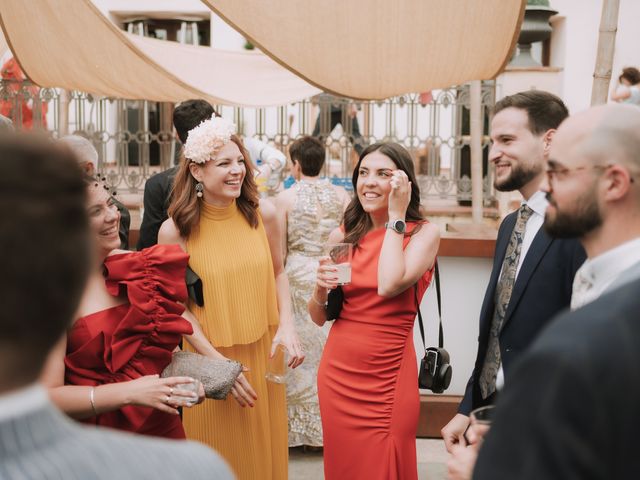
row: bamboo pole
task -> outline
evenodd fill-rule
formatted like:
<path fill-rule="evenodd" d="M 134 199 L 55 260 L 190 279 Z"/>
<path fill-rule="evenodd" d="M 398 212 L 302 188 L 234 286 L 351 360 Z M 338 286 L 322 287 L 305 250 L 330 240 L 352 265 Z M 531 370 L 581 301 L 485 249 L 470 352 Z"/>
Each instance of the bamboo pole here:
<path fill-rule="evenodd" d="M 470 88 L 470 135 L 472 198 L 472 218 L 474 223 L 478 224 L 482 223 L 483 217 L 483 182 L 482 159 L 482 134 L 481 89 L 481 81 L 471 81 Z"/>
<path fill-rule="evenodd" d="M 58 132 L 59 138 L 69 134 L 69 114 L 70 92 L 65 89 L 61 89 L 60 92 L 58 102 L 59 100 L 58 121 Z"/>
<path fill-rule="evenodd" d="M 619 0 L 603 0 L 596 61 L 593 77 L 594 77 L 592 90 L 591 105 L 605 104 L 607 102 L 609 86 L 611 77 L 617 28 L 619 9 Z"/>

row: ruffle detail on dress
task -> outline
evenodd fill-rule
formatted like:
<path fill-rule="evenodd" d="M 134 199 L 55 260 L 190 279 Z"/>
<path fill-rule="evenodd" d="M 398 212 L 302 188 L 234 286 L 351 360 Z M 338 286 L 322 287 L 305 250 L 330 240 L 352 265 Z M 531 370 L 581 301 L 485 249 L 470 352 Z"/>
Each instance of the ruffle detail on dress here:
<path fill-rule="evenodd" d="M 193 333 L 191 324 L 181 316 L 187 296 L 185 274 L 189 256 L 177 245 L 157 245 L 141 251 L 114 255 L 105 260 L 105 283 L 110 294 L 114 296 L 126 296 L 129 303 L 89 315 L 78 320 L 69 333 L 68 353 L 65 361 L 67 368 L 67 380 L 74 384 L 82 384 L 83 376 L 86 383 L 108 383 L 126 380 L 150 374 L 158 374 L 170 363 L 172 354 L 183 336 Z M 73 339 L 76 329 L 79 335 Z"/>

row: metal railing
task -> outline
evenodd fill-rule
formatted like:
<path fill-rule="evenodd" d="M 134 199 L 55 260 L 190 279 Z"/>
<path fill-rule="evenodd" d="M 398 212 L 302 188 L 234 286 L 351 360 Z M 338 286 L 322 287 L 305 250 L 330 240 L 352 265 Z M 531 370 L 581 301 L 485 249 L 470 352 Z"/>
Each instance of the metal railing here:
<path fill-rule="evenodd" d="M 233 120 L 242 135 L 253 136 L 271 144 L 285 152 L 292 141 L 303 135 L 313 134 L 323 139 L 327 149 L 326 176 L 342 178 L 347 186 L 359 151 L 369 144 L 380 141 L 395 141 L 405 146 L 413 156 L 424 201 L 434 198 L 456 200 L 461 203 L 471 201 L 469 115 L 470 101 L 468 84 L 421 94 L 408 94 L 380 101 L 357 102 L 324 94 L 297 103 L 265 108 L 245 108 L 214 105 L 222 115 Z M 174 105 L 167 103 L 100 98 L 81 92 L 37 87 L 27 81 L 2 80 L 0 84 L 0 104 L 3 114 L 13 119 L 16 128 L 47 129 L 54 137 L 70 133 L 80 133 L 92 141 L 99 154 L 98 170 L 111 186 L 122 192 L 139 193 L 148 177 L 173 165 L 181 147 L 174 135 L 171 120 Z M 485 206 L 494 202 L 491 172 L 487 165 L 489 111 L 495 101 L 495 82 L 484 82 L 482 89 L 482 108 L 485 124 L 482 142 L 484 155 L 483 181 Z"/>

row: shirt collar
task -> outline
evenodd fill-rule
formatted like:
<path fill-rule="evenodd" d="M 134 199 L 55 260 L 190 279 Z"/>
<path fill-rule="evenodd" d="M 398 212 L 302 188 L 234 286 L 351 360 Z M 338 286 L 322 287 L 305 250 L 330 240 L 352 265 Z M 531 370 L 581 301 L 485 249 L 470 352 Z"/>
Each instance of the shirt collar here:
<path fill-rule="evenodd" d="M 548 201 L 546 197 L 546 192 L 539 190 L 538 189 L 527 201 L 523 201 L 522 204 L 528 205 L 533 211 L 537 215 L 544 217 L 548 205 Z"/>
<path fill-rule="evenodd" d="M 595 257 L 586 260 L 581 268 L 584 269 L 583 274 L 593 283 L 604 285 L 611 283 L 615 278 L 632 265 L 640 261 L 640 238 L 637 238 L 624 243 Z"/>
<path fill-rule="evenodd" d="M 34 383 L 29 386 L 0 395 L 0 421 L 21 416 L 44 407 L 48 404 L 49 400 L 46 390 L 40 384 Z"/>

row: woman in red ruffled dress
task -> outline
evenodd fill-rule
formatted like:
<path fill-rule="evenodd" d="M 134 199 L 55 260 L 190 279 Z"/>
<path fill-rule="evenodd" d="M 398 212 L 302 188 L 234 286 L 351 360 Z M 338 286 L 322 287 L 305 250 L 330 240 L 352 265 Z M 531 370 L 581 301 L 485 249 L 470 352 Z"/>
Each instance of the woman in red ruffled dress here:
<path fill-rule="evenodd" d="M 88 423 L 149 435 L 184 440 L 185 435 L 177 408 L 203 399 L 203 389 L 197 395 L 180 387 L 194 380 L 188 377 L 159 378 L 183 336 L 199 353 L 216 358 L 222 358 L 205 338 L 197 321 L 182 305 L 187 296 L 185 278 L 188 255 L 177 245 L 160 245 L 137 252 L 116 251 L 120 243 L 118 232 L 120 215 L 111 197 L 102 184 L 88 179 L 87 184 L 88 211 L 91 227 L 95 235 L 96 266 L 90 277 L 78 311 L 77 319 L 50 358 L 43 380 L 50 388 L 50 395 L 58 407 L 69 415 Z"/>

